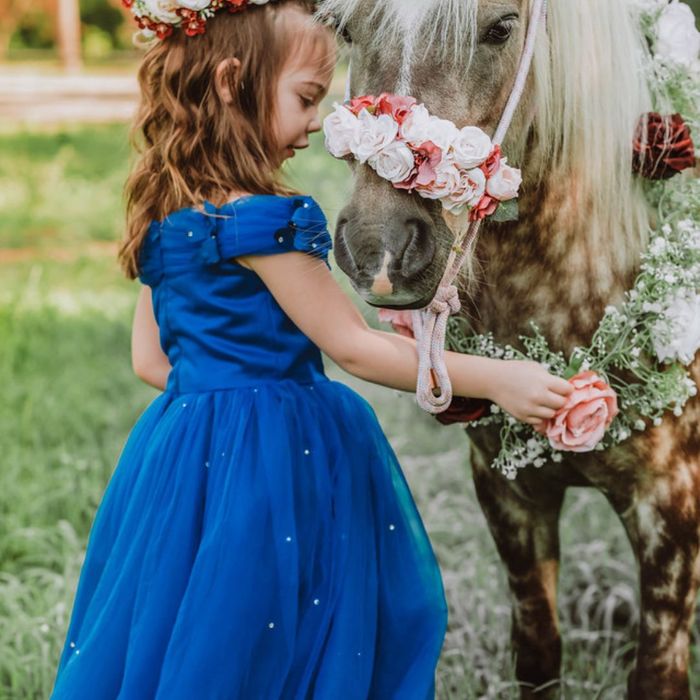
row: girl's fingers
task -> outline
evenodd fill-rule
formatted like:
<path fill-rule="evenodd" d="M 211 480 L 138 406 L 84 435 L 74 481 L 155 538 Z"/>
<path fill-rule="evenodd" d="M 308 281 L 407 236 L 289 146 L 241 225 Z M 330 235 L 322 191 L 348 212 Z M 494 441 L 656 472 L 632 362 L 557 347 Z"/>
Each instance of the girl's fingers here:
<path fill-rule="evenodd" d="M 574 390 L 573 385 L 569 382 L 565 380 L 558 377 L 552 376 L 552 381 L 548 387 L 551 391 L 560 395 L 565 396 L 569 396 Z"/>
<path fill-rule="evenodd" d="M 562 408 L 567 402 L 567 398 L 557 393 L 551 391 L 547 393 L 546 397 L 543 401 L 543 405 L 556 411 Z"/>

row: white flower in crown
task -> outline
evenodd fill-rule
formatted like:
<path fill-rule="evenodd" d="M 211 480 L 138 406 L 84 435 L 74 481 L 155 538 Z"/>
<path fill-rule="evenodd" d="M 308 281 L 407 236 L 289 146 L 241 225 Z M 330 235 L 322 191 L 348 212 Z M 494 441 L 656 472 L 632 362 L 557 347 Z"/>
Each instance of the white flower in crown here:
<path fill-rule="evenodd" d="M 347 109 L 340 105 L 334 103 L 334 111 L 326 117 L 323 123 L 323 128 L 325 135 L 325 142 L 326 148 L 335 158 L 342 158 L 353 153 L 351 143 L 355 140 L 355 136 L 361 127 L 359 121 L 355 115 Z"/>
<path fill-rule="evenodd" d="M 178 5 L 169 0 L 140 0 L 139 5 L 146 11 L 138 16 L 146 16 L 159 22 L 170 24 L 179 24 L 181 20 L 177 13 Z M 207 2 L 207 5 L 211 3 Z"/>
<path fill-rule="evenodd" d="M 679 361 L 686 365 L 691 363 L 700 346 L 700 295 L 679 291 L 669 299 L 660 319 L 652 327 L 652 340 L 655 351 L 660 361 Z"/>
<path fill-rule="evenodd" d="M 415 163 L 415 159 L 411 150 L 406 144 L 400 141 L 394 141 L 378 152 L 370 157 L 367 162 L 376 172 L 381 177 L 388 180 L 393 183 L 400 183 L 406 180 L 412 173 Z"/>
<path fill-rule="evenodd" d="M 177 0 L 177 5 L 180 7 L 199 12 L 207 8 L 211 5 L 211 0 Z"/>
<path fill-rule="evenodd" d="M 468 126 L 461 129 L 458 133 L 452 144 L 452 152 L 454 160 L 459 167 L 465 169 L 471 169 L 479 166 L 488 158 L 493 149 L 493 144 L 490 137 L 479 127 Z"/>
<path fill-rule="evenodd" d="M 382 115 L 375 117 L 366 110 L 362 110 L 357 117 L 359 128 L 352 133 L 349 143 L 352 154 L 360 163 L 364 163 L 371 157 L 375 155 L 384 148 L 395 141 L 398 131 L 398 125 L 389 115 Z"/>
<path fill-rule="evenodd" d="M 695 26 L 695 18 L 693 12 L 689 6 L 676 0 L 663 9 L 656 24 L 656 42 L 654 53 L 664 59 L 689 67 L 696 65 L 700 59 L 700 35 Z"/>
<path fill-rule="evenodd" d="M 506 164 L 507 159 L 503 158 L 501 162 L 499 169 L 489 178 L 486 187 L 486 193 L 490 196 L 500 201 L 506 201 L 517 197 L 520 186 L 522 183 L 522 176 L 521 171 Z"/>

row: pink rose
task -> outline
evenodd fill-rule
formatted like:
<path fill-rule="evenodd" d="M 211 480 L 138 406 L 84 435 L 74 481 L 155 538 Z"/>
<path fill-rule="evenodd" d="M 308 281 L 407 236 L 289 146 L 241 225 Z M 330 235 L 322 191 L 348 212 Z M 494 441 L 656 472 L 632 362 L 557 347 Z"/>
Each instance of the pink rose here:
<path fill-rule="evenodd" d="M 376 106 L 376 98 L 371 95 L 367 95 L 354 98 L 347 102 L 345 106 L 356 116 L 364 109 L 367 109 L 371 113 L 375 112 L 373 108 Z"/>
<path fill-rule="evenodd" d="M 613 389 L 594 372 L 586 371 L 572 377 L 569 381 L 575 388 L 568 398 L 566 403 L 553 418 L 546 422 L 542 431 L 548 438 L 553 449 L 575 452 L 591 452 L 602 439 L 606 430 L 618 413 L 617 395 Z"/>
<path fill-rule="evenodd" d="M 486 191 L 489 196 L 500 201 L 505 201 L 516 198 L 522 181 L 522 176 L 520 170 L 507 165 L 507 159 L 503 158 L 500 162 L 500 166 L 496 172 L 489 176 L 486 188 Z"/>
<path fill-rule="evenodd" d="M 377 107 L 376 114 L 386 114 L 390 116 L 400 125 L 404 122 L 413 107 L 417 102 L 415 98 L 389 94 L 390 93 L 382 93 L 377 100 L 376 105 Z"/>
<path fill-rule="evenodd" d="M 414 166 L 408 178 L 401 182 L 393 184 L 396 188 L 409 190 L 410 191 L 417 187 L 430 187 L 436 178 L 436 169 L 442 160 L 442 150 L 431 141 L 427 141 L 417 146 L 411 147 L 414 157 Z"/>
<path fill-rule="evenodd" d="M 414 339 L 412 316 L 412 311 L 386 309 L 380 308 L 378 311 L 378 318 L 380 322 L 390 323 L 394 331 L 401 335 Z"/>

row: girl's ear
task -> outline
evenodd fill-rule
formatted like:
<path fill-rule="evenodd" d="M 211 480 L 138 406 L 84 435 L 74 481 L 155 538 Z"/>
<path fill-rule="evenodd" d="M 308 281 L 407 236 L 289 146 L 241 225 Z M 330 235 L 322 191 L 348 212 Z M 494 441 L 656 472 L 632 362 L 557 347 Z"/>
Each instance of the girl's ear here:
<path fill-rule="evenodd" d="M 241 63 L 238 58 L 233 57 L 222 60 L 217 66 L 215 72 L 215 87 L 218 94 L 224 103 L 229 104 L 233 102 L 232 86 L 238 86 Z"/>

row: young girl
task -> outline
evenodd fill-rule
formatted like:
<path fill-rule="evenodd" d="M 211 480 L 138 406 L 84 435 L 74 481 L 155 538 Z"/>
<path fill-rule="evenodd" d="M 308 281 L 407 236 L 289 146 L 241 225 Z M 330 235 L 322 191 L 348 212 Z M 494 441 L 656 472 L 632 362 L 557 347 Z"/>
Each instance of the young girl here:
<path fill-rule="evenodd" d="M 331 276 L 326 262 L 331 243 L 322 212 L 311 198 L 295 194 L 279 183 L 279 166 L 320 129 L 318 107 L 330 84 L 335 42 L 329 30 L 312 21 L 310 0 L 228 0 L 220 12 L 200 14 L 207 0 L 179 0 L 178 12 L 152 0 L 135 0 L 141 24 L 165 37 L 146 54 L 140 73 L 142 100 L 137 127 L 143 138 L 143 153 L 129 180 L 127 234 L 120 254 L 126 273 L 143 281 L 133 327 L 133 366 L 138 376 L 164 391 L 146 409 L 129 436 L 94 520 L 52 698 L 56 700 L 254 700 L 312 698 L 321 700 L 426 699 L 434 696 L 434 674 L 445 631 L 446 606 L 438 565 L 401 470 L 370 406 L 356 392 L 324 376 L 321 349 L 350 374 L 394 388 L 415 391 L 417 363 L 413 340 L 370 329 Z M 516 417 L 537 424 L 562 406 L 571 387 L 533 363 L 507 362 L 447 353 L 447 365 L 457 394 L 493 399 Z"/>

